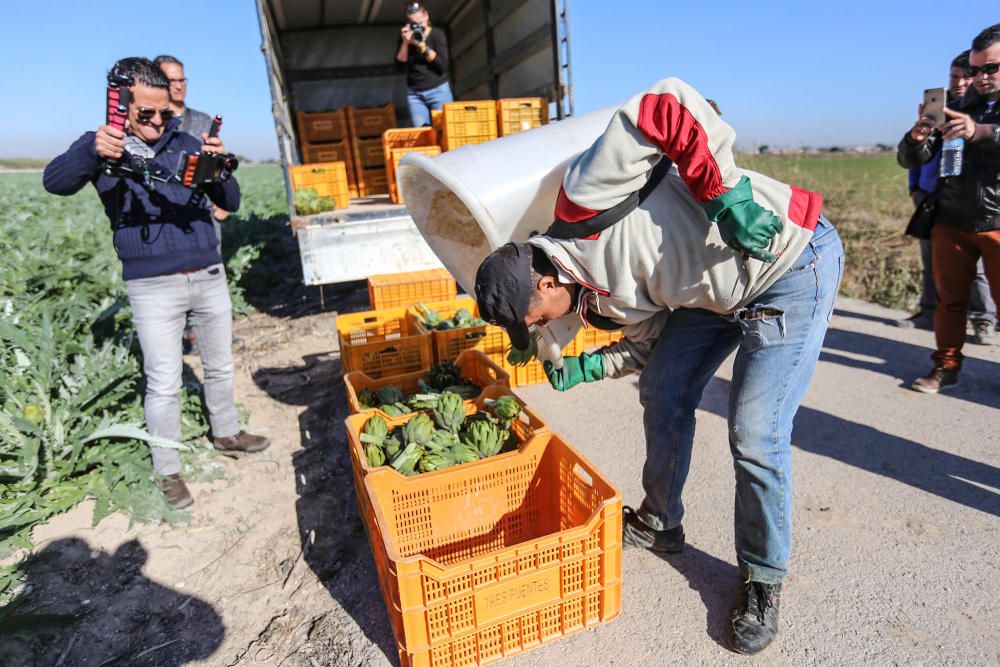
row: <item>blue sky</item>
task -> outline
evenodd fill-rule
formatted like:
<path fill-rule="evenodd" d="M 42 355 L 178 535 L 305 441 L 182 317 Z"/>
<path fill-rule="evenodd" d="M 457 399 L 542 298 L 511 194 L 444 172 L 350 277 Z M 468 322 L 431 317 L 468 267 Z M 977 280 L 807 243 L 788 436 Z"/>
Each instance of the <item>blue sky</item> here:
<path fill-rule="evenodd" d="M 913 121 L 923 88 L 947 84 L 947 64 L 981 29 L 1000 20 L 995 3 L 958 0 L 947 2 L 782 1 L 766 3 L 571 0 L 571 40 L 577 113 L 616 103 L 666 75 L 680 76 L 720 103 L 726 119 L 736 128 L 739 145 L 848 145 L 895 142 Z M 173 0 L 168 3 L 119 3 L 121 18 L 109 18 L 110 5 L 66 0 L 4 3 L 0 33 L 0 52 L 6 65 L 3 86 L 5 104 L 0 112 L 0 156 L 53 156 L 84 131 L 103 123 L 104 74 L 113 61 L 126 55 L 174 54 L 184 61 L 190 82 L 189 103 L 206 112 L 224 114 L 226 147 L 255 159 L 276 155 L 267 84 L 253 0 Z M 187 24 L 186 29 L 162 30 L 168 12 Z"/>

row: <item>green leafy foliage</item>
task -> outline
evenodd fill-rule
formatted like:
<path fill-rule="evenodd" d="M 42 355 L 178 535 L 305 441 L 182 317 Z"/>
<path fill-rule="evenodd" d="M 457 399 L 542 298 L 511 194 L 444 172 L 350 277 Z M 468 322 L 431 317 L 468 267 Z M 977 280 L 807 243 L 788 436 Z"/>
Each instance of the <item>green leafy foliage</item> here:
<path fill-rule="evenodd" d="M 421 303 L 417 303 L 414 308 L 420 321 L 428 330 L 447 330 L 468 328 L 487 325 L 485 321 L 472 315 L 466 308 L 459 308 L 451 318 L 445 319 L 436 311 Z"/>

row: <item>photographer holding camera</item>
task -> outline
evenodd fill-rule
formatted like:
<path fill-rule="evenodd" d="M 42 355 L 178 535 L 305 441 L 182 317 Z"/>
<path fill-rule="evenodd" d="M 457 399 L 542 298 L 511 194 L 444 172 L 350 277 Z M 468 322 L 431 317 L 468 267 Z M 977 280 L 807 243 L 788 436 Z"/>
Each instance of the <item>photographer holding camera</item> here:
<path fill-rule="evenodd" d="M 448 43 L 443 31 L 431 27 L 429 13 L 420 2 L 409 2 L 405 8 L 407 22 L 402 28 L 396 55 L 397 70 L 406 72 L 407 98 L 412 127 L 423 127 L 431 124 L 431 110 L 440 110 L 443 104 L 454 100 L 447 77 L 448 63 Z"/>
<path fill-rule="evenodd" d="M 230 299 L 212 216 L 212 205 L 235 212 L 240 204 L 240 187 L 231 173 L 237 166 L 219 138 L 203 132 L 201 141 L 179 130 L 180 122 L 169 109 L 169 82 L 157 65 L 145 58 L 127 58 L 117 62 L 109 75 L 108 123 L 84 134 L 46 167 L 42 183 L 49 193 L 65 196 L 75 194 L 89 182 L 96 188 L 110 222 L 142 351 L 146 383 L 144 409 L 147 428 L 153 435 L 180 441 L 181 338 L 188 313 L 198 334 L 204 371 L 204 391 L 215 448 L 230 456 L 264 450 L 270 441 L 241 431 L 233 399 L 232 319 Z M 153 469 L 164 478 L 159 483 L 169 504 L 178 509 L 194 502 L 181 476 L 181 463 L 177 450 L 152 446 Z"/>

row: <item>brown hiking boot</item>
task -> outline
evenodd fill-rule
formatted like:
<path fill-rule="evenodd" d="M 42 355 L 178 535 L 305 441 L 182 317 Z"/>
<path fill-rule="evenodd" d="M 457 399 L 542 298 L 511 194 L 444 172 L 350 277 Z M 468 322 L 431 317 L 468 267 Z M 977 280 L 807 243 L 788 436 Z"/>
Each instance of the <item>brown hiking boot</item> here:
<path fill-rule="evenodd" d="M 184 481 L 179 474 L 173 474 L 165 477 L 158 482 L 159 487 L 164 495 L 169 506 L 177 510 L 185 509 L 193 504 L 194 500 Z"/>
<path fill-rule="evenodd" d="M 954 387 L 958 384 L 958 369 L 947 369 L 940 367 L 936 367 L 926 376 L 918 379 L 913 382 L 911 386 L 915 391 L 928 394 L 935 394 L 942 390 Z"/>
<path fill-rule="evenodd" d="M 234 436 L 226 438 L 215 438 L 213 439 L 215 449 L 228 456 L 236 457 L 237 458 L 247 453 L 253 453 L 262 451 L 270 446 L 270 440 L 264 437 L 253 435 L 242 430 Z"/>

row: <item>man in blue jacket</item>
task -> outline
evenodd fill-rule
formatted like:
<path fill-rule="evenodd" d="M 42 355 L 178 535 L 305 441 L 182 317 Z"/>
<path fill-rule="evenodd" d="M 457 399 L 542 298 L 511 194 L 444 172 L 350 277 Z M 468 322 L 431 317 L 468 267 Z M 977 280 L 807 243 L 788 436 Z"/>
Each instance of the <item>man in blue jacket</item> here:
<path fill-rule="evenodd" d="M 212 216 L 212 205 L 235 212 L 240 204 L 240 186 L 231 176 L 197 191 L 179 183 L 181 157 L 198 152 L 225 153 L 222 140 L 202 134 L 202 141 L 178 130 L 180 122 L 169 110 L 168 81 L 159 68 L 146 58 L 128 58 L 116 63 L 115 69 L 130 76 L 133 82 L 125 132 L 108 125 L 84 134 L 46 167 L 43 180 L 46 190 L 56 195 L 73 195 L 90 182 L 96 189 L 112 227 L 115 247 L 123 265 L 123 276 L 143 354 L 144 369 L 147 381 L 144 408 L 147 427 L 153 435 L 180 440 L 181 336 L 189 313 L 201 343 L 205 395 L 215 448 L 232 457 L 265 449 L 270 441 L 241 430 L 233 400 L 232 320 L 230 299 Z M 177 450 L 152 446 L 153 467 L 163 478 L 160 485 L 168 502 L 177 509 L 189 506 L 194 500 L 180 475 L 181 465 Z M 137 174 L 106 173 L 108 160 L 138 165 Z"/>
<path fill-rule="evenodd" d="M 991 297 L 982 259 L 977 264 L 976 277 L 971 291 L 969 317 L 973 327 L 973 343 L 987 345 L 996 344 L 997 337 L 993 332 L 996 322 L 996 307 Z M 932 269 L 931 239 L 921 239 L 920 244 L 922 267 L 922 277 L 920 307 L 915 315 L 897 322 L 899 327 L 933 330 L 937 295 Z M 909 169 L 909 192 L 916 206 L 935 189 L 938 177 L 940 157 L 939 151 L 927 164 Z M 973 79 L 967 73 L 970 51 L 966 50 L 953 59 L 950 68 L 948 96 L 950 104 L 961 100 Z"/>

